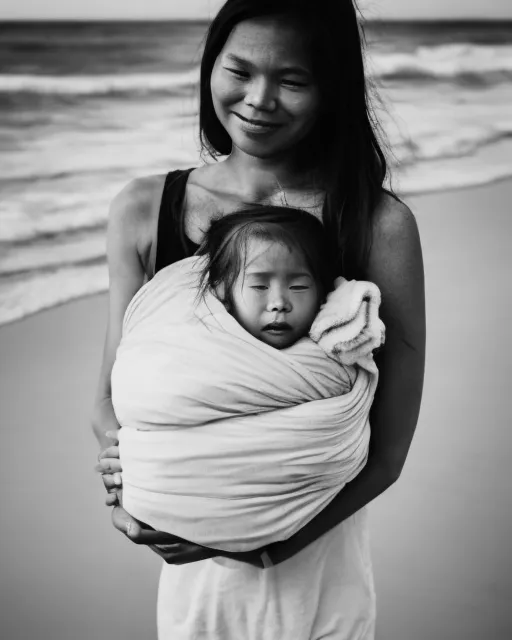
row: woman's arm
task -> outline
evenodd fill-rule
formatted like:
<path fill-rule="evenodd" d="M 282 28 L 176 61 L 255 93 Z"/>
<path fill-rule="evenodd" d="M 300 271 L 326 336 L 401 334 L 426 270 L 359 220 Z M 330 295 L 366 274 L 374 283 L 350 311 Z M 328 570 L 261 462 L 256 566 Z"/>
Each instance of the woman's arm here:
<path fill-rule="evenodd" d="M 141 257 L 148 234 L 146 230 L 150 213 L 148 193 L 150 186 L 147 178 L 133 181 L 116 196 L 111 204 L 107 235 L 107 254 L 109 270 L 109 310 L 108 323 L 98 386 L 92 418 L 92 427 L 102 449 L 112 444 L 112 440 L 106 436 L 106 432 L 120 429 L 112 407 L 110 375 L 121 336 L 124 313 L 131 299 L 143 284 L 145 275 Z"/>
<path fill-rule="evenodd" d="M 119 428 L 112 405 L 110 379 L 117 348 L 121 339 L 123 319 L 128 304 L 145 280 L 145 273 L 149 270 L 148 259 L 152 239 L 155 235 L 157 212 L 165 176 L 154 176 L 133 181 L 112 201 L 107 234 L 107 253 L 109 269 L 109 318 L 99 382 L 92 422 L 93 429 L 102 449 L 97 467 L 108 493 L 106 504 L 112 506 L 116 504 L 118 487 L 114 475 L 121 471 L 116 433 Z M 170 534 L 156 531 L 137 521 L 119 505 L 114 507 L 112 514 L 114 526 L 134 542 L 147 545 L 168 562 L 178 564 L 200 560 L 218 555 L 219 552 L 185 541 Z"/>
<path fill-rule="evenodd" d="M 277 564 L 289 558 L 373 500 L 397 480 L 404 465 L 418 419 L 423 385 L 425 353 L 425 317 L 424 280 L 421 247 L 415 218 L 406 206 L 387 196 L 376 215 L 373 240 L 367 278 L 379 286 L 382 295 L 381 316 L 386 326 L 386 344 L 376 358 L 380 374 L 378 387 L 371 412 L 371 435 L 369 456 L 366 466 L 354 480 L 344 487 L 331 503 L 307 525 L 288 540 L 270 545 L 267 552 L 272 562 Z"/>

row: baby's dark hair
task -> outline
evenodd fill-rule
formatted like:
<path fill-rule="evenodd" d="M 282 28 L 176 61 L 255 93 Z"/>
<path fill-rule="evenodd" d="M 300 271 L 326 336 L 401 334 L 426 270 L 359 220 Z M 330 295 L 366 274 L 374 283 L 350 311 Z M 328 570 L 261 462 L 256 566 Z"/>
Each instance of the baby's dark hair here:
<path fill-rule="evenodd" d="M 232 307 L 232 291 L 239 274 L 245 267 L 248 241 L 252 238 L 281 243 L 291 249 L 297 249 L 303 256 L 315 280 L 321 287 L 324 296 L 331 290 L 336 273 L 333 268 L 333 262 L 329 252 L 329 244 L 323 224 L 314 216 L 302 210 L 294 208 L 262 205 L 256 205 L 215 219 L 211 224 L 197 253 L 207 258 L 200 279 L 200 295 L 209 287 L 214 290 L 223 284 L 224 294 L 223 301 L 228 307 Z"/>

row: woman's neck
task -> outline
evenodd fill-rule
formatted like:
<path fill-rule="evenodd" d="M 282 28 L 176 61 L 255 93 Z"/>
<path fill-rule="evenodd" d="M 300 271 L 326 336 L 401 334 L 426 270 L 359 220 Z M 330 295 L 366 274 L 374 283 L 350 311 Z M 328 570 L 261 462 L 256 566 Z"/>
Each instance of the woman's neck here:
<path fill-rule="evenodd" d="M 307 177 L 304 172 L 298 171 L 292 160 L 288 157 L 262 159 L 247 155 L 235 149 L 229 157 L 222 163 L 239 191 L 244 194 L 248 201 L 260 201 L 271 198 L 284 190 L 292 190 L 307 187 Z"/>

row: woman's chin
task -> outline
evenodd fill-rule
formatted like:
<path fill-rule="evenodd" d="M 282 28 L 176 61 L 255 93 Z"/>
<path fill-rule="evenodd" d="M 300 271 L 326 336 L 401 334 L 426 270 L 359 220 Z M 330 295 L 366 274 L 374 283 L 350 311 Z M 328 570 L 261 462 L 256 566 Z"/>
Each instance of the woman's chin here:
<path fill-rule="evenodd" d="M 236 135 L 229 132 L 232 137 L 234 147 L 245 155 L 264 160 L 277 158 L 288 152 L 290 145 L 286 145 L 279 141 L 272 141 L 269 137 L 256 135 L 252 136 L 237 130 Z"/>

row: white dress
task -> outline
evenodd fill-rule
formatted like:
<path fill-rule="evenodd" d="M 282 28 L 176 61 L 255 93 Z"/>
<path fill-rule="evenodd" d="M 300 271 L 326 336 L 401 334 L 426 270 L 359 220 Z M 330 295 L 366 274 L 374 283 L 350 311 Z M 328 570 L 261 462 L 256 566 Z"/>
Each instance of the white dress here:
<path fill-rule="evenodd" d="M 240 563 L 226 567 L 212 559 L 180 566 L 164 564 L 160 580 L 158 600 L 158 640 L 373 640 L 375 632 L 375 594 L 370 552 L 366 507 L 343 522 L 288 560 L 275 567 L 260 569 Z"/>

